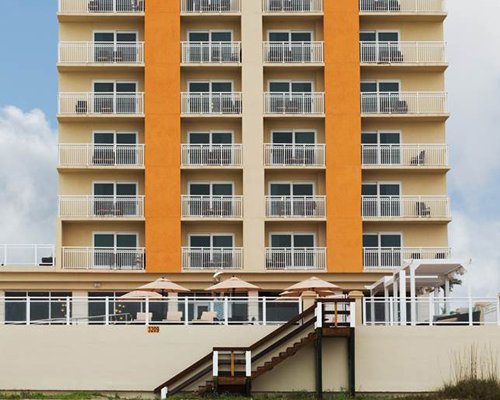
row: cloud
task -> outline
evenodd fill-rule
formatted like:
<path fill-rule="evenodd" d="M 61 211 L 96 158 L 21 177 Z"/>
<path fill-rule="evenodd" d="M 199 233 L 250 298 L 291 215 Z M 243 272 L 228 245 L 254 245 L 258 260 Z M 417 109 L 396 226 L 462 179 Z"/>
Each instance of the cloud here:
<path fill-rule="evenodd" d="M 56 133 L 52 131 L 44 113 L 39 110 L 24 112 L 18 108 L 11 106 L 0 108 L 0 197 L 1 201 L 0 214 L 0 243 L 14 244 L 18 243 L 25 244 L 31 243 L 48 244 L 54 243 L 55 237 L 55 223 L 57 207 L 57 148 Z"/>

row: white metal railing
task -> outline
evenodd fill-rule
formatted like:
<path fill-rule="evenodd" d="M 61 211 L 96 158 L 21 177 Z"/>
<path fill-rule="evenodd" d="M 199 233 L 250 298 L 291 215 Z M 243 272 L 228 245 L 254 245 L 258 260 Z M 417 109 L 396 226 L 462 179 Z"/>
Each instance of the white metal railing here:
<path fill-rule="evenodd" d="M 64 14 L 110 13 L 143 13 L 145 10 L 145 0 L 59 0 L 59 13 Z"/>
<path fill-rule="evenodd" d="M 61 218 L 144 218 L 144 196 L 64 196 L 59 196 L 59 208 L 58 213 Z"/>
<path fill-rule="evenodd" d="M 59 160 L 58 165 L 61 167 L 116 167 L 144 167 L 144 144 L 112 144 L 108 145 L 102 144 L 59 144 Z"/>
<path fill-rule="evenodd" d="M 218 115 L 231 114 L 235 114 L 237 115 L 242 113 L 242 95 L 240 92 L 220 93 L 206 93 L 184 92 L 181 95 L 181 110 L 182 114 L 198 114 L 207 115 L 214 114 Z"/>
<path fill-rule="evenodd" d="M 58 112 L 61 115 L 126 115 L 124 114 L 140 115 L 144 114 L 144 93 L 119 93 L 59 93 Z"/>
<path fill-rule="evenodd" d="M 19 266 L 26 267 L 51 267 L 55 265 L 55 245 L 21 244 L 0 244 L 0 272 L 2 267 L 9 266 L 17 267 Z"/>
<path fill-rule="evenodd" d="M 182 217 L 189 218 L 189 217 L 204 218 L 241 218 L 243 215 L 243 196 L 207 196 L 183 195 L 181 198 L 181 203 Z"/>
<path fill-rule="evenodd" d="M 324 92 L 285 93 L 266 92 L 264 95 L 264 112 L 267 114 L 286 114 L 297 115 L 320 114 L 324 114 Z"/>
<path fill-rule="evenodd" d="M 421 219 L 425 220 L 446 219 L 450 219 L 450 204 L 449 197 L 445 196 L 362 196 L 362 215 L 365 220 L 378 219 Z"/>
<path fill-rule="evenodd" d="M 500 326 L 500 302 L 498 298 L 472 297 L 444 297 L 431 294 L 426 296 L 418 297 L 367 297 L 363 299 L 363 325 L 368 326 L 396 326 L 407 325 L 430 326 L 440 325 L 459 326 L 483 326 L 487 325 Z M 406 317 L 400 312 L 406 309 Z"/>
<path fill-rule="evenodd" d="M 378 248 L 374 247 L 363 247 L 363 261 L 365 270 L 376 269 L 395 269 L 400 268 L 405 260 L 422 259 L 449 259 L 451 255 L 451 249 L 447 248 L 434 248 L 426 247 L 422 248 L 404 247 L 382 247 Z"/>
<path fill-rule="evenodd" d="M 441 144 L 376 144 L 362 144 L 361 148 L 362 156 L 362 162 L 363 166 L 372 166 L 389 167 L 393 166 L 408 167 L 448 167 L 448 149 L 447 145 Z"/>
<path fill-rule="evenodd" d="M 193 13 L 237 13 L 241 12 L 241 0 L 181 0 L 181 12 L 190 14 Z"/>
<path fill-rule="evenodd" d="M 285 63 L 298 63 L 302 64 L 313 63 L 324 63 L 324 42 L 320 41 L 316 41 L 314 42 L 263 42 L 263 59 L 265 63 L 276 63 L 280 64 Z"/>
<path fill-rule="evenodd" d="M 182 247 L 182 266 L 183 270 L 239 270 L 243 268 L 243 248 L 233 247 Z"/>
<path fill-rule="evenodd" d="M 181 42 L 182 56 L 181 62 L 185 64 L 214 64 L 237 63 L 241 63 L 241 42 Z"/>
<path fill-rule="evenodd" d="M 320 270 L 318 271 L 326 270 L 326 248 L 315 247 L 299 248 L 279 247 L 270 247 L 266 249 L 266 269 L 271 270 Z"/>
<path fill-rule="evenodd" d="M 326 196 L 266 196 L 266 217 L 277 218 L 324 218 L 326 215 Z"/>
<path fill-rule="evenodd" d="M 58 61 L 61 64 L 144 64 L 144 42 L 120 42 L 116 43 L 102 42 L 59 42 Z"/>
<path fill-rule="evenodd" d="M 113 296 L 102 296 L 74 297 L 52 292 L 50 297 L 12 296 L 0 297 L 0 315 L 6 316 L 0 320 L 0 325 L 126 325 L 149 324 L 160 325 L 164 324 L 185 325 L 274 325 L 284 324 L 302 312 L 302 302 L 300 298 L 252 297 L 227 296 L 221 297 L 206 297 L 180 296 L 176 298 L 142 299 L 123 299 L 120 292 Z"/>
<path fill-rule="evenodd" d="M 238 166 L 242 165 L 242 144 L 181 144 L 181 160 L 182 166 L 222 166 L 220 167 Z"/>
<path fill-rule="evenodd" d="M 263 11 L 266 13 L 323 13 L 323 0 L 263 0 Z"/>
<path fill-rule="evenodd" d="M 425 14 L 440 13 L 444 13 L 444 0 L 359 0 L 359 7 L 361 12 L 390 13 L 421 13 Z"/>
<path fill-rule="evenodd" d="M 145 266 L 145 248 L 117 248 L 95 247 L 62 247 L 62 268 L 70 270 L 144 270 Z"/>
<path fill-rule="evenodd" d="M 443 92 L 397 92 L 367 93 L 361 93 L 361 113 L 366 114 L 447 114 L 447 94 Z"/>
<path fill-rule="evenodd" d="M 264 144 L 264 164 L 267 166 L 283 166 L 320 167 L 325 167 L 325 144 Z"/>
<path fill-rule="evenodd" d="M 395 42 L 360 42 L 360 54 L 361 64 L 390 64 L 394 63 L 417 64 L 446 64 L 445 49 L 446 47 L 444 42 L 425 42 L 421 41 L 405 42 L 397 41 Z"/>

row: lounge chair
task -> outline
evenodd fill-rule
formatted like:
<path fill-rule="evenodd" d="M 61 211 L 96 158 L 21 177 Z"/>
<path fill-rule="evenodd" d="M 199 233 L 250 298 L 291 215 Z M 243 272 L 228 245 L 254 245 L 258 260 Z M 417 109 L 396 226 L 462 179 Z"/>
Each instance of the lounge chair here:
<path fill-rule="evenodd" d="M 151 312 L 147 313 L 143 312 L 137 312 L 136 317 L 137 318 L 133 321 L 136 322 L 141 322 L 151 321 L 153 316 L 153 313 Z"/>
<path fill-rule="evenodd" d="M 191 321 L 194 323 L 197 324 L 213 324 L 215 321 L 217 316 L 217 312 L 209 311 L 203 311 L 199 319 Z"/>
<path fill-rule="evenodd" d="M 183 313 L 179 311 L 168 311 L 165 319 L 164 322 L 171 324 L 175 324 L 182 323 L 182 319 Z"/>

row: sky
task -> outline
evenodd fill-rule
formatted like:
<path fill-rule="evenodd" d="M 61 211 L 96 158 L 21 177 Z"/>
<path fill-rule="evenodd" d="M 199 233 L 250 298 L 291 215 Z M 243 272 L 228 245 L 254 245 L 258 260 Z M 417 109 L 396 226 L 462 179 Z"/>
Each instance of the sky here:
<path fill-rule="evenodd" d="M 472 258 L 473 262 L 464 280 L 465 286 L 457 290 L 458 294 L 466 294 L 468 285 L 475 296 L 496 296 L 500 290 L 500 185 L 496 185 L 500 177 L 500 130 L 498 123 L 500 111 L 500 25 L 497 20 L 500 13 L 500 0 L 447 0 L 449 15 L 446 24 L 447 51 L 450 67 L 446 75 L 451 117 L 447 126 L 447 141 L 450 145 L 452 172 L 447 176 L 452 202 L 453 221 L 450 225 L 450 242 L 454 258 L 468 259 Z M 0 216 L 0 243 L 53 243 L 55 236 L 57 185 L 56 165 L 57 159 L 56 143 L 57 49 L 57 0 L 16 0 L 3 7 L 0 16 L 0 35 L 4 38 L 0 58 Z M 477 3 L 482 7 L 470 6 Z"/>

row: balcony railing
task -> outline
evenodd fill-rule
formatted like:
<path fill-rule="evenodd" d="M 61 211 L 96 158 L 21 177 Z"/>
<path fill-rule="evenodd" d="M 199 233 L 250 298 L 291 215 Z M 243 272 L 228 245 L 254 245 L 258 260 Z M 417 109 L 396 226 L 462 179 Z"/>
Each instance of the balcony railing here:
<path fill-rule="evenodd" d="M 144 270 L 145 266 L 145 248 L 122 248 L 88 247 L 62 247 L 62 254 L 63 258 L 62 263 L 62 268 L 70 270 L 123 270 L 127 271 L 134 270 Z"/>
<path fill-rule="evenodd" d="M 59 196 L 59 217 L 64 218 L 144 218 L 144 196 Z"/>
<path fill-rule="evenodd" d="M 58 111 L 60 115 L 86 116 L 88 115 L 144 115 L 144 93 L 59 93 L 59 98 Z"/>
<path fill-rule="evenodd" d="M 99 42 L 62 42 L 59 44 L 58 61 L 61 64 L 144 64 L 144 42 L 121 42 L 117 43 Z"/>
<path fill-rule="evenodd" d="M 281 248 L 271 247 L 266 249 L 266 269 L 271 270 L 316 270 L 321 271 L 326 270 L 326 248 L 313 247 L 301 248 L 291 248 L 285 247 Z"/>
<path fill-rule="evenodd" d="M 193 13 L 237 13 L 241 12 L 241 0 L 181 0 L 181 12 L 190 14 Z"/>
<path fill-rule="evenodd" d="M 108 145 L 100 144 L 59 144 L 59 167 L 87 168 L 94 167 L 122 167 L 127 168 L 140 167 L 144 167 L 144 145 L 124 144 L 112 144 Z"/>
<path fill-rule="evenodd" d="M 324 218 L 326 215 L 326 196 L 266 196 L 266 217 L 275 218 L 305 218 Z"/>
<path fill-rule="evenodd" d="M 243 196 L 202 196 L 188 195 L 186 196 L 182 196 L 181 202 L 182 206 L 182 217 L 189 218 L 241 218 L 243 214 Z"/>
<path fill-rule="evenodd" d="M 447 97 L 446 93 L 440 92 L 397 92 L 367 93 L 361 93 L 361 113 L 367 115 L 375 114 L 400 115 L 438 114 L 447 115 Z"/>
<path fill-rule="evenodd" d="M 391 269 L 400 268 L 405 260 L 422 259 L 449 259 L 451 256 L 451 250 L 448 248 L 415 248 L 389 247 L 375 248 L 365 247 L 363 250 L 363 259 L 365 270 L 376 269 Z"/>
<path fill-rule="evenodd" d="M 242 166 L 242 144 L 181 144 L 181 158 L 182 166 L 219 166 L 221 167 Z"/>
<path fill-rule="evenodd" d="M 359 7 L 361 12 L 386 13 L 416 13 L 429 14 L 444 13 L 444 0 L 359 0 Z"/>
<path fill-rule="evenodd" d="M 242 113 L 242 96 L 240 92 L 222 93 L 201 93 L 185 92 L 181 94 L 181 113 L 187 115 L 238 115 Z"/>
<path fill-rule="evenodd" d="M 445 49 L 446 47 L 444 42 L 420 42 L 360 42 L 360 52 L 361 64 L 446 64 Z"/>
<path fill-rule="evenodd" d="M 383 144 L 377 145 L 363 144 L 361 148 L 362 152 L 362 163 L 364 167 L 370 167 L 377 166 L 385 168 L 398 167 L 437 167 L 444 168 L 448 166 L 448 146 L 441 144 Z"/>
<path fill-rule="evenodd" d="M 264 162 L 265 166 L 296 167 L 325 167 L 325 144 L 264 144 Z"/>
<path fill-rule="evenodd" d="M 224 247 L 220 248 L 210 247 L 203 248 L 189 247 L 184 247 L 182 250 L 182 268 L 185 270 L 240 270 L 243 266 L 243 249 L 235 247 Z"/>
<path fill-rule="evenodd" d="M 266 13 L 323 13 L 323 0 L 263 0 L 263 11 Z"/>
<path fill-rule="evenodd" d="M 324 114 L 324 93 L 320 92 L 288 93 L 265 92 L 264 97 L 264 110 L 265 114 L 301 115 L 320 115 Z"/>
<path fill-rule="evenodd" d="M 105 13 L 143 13 L 145 10 L 145 0 L 59 0 L 59 14 L 82 14 Z"/>
<path fill-rule="evenodd" d="M 8 266 L 17 267 L 51 267 L 55 265 L 55 261 L 54 257 L 55 253 L 55 249 L 54 245 L 21 244 L 2 244 L 0 247 L 0 272 L 2 267 Z"/>
<path fill-rule="evenodd" d="M 237 63 L 241 63 L 241 42 L 181 42 L 182 54 L 182 63 L 187 64 L 216 64 Z"/>
<path fill-rule="evenodd" d="M 362 215 L 364 220 L 395 219 L 420 219 L 425 220 L 446 219 L 450 219 L 450 204 L 448 196 L 362 196 Z"/>
<path fill-rule="evenodd" d="M 320 63 L 324 63 L 324 42 L 263 42 L 263 58 L 265 63 L 280 64 L 299 63 L 297 64 Z"/>

